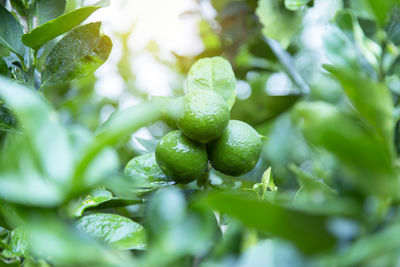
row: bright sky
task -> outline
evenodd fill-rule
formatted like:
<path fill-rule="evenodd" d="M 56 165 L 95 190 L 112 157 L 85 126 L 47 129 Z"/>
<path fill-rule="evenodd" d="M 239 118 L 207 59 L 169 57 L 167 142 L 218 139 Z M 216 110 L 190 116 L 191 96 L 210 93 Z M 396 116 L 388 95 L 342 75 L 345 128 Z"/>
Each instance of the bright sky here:
<path fill-rule="evenodd" d="M 204 0 L 200 6 L 195 0 L 113 0 L 109 7 L 101 9 L 90 17 L 88 21 L 102 21 L 103 32 L 112 38 L 114 47 L 109 59 L 95 72 L 98 79 L 95 89 L 100 96 L 105 96 L 118 101 L 121 108 L 137 104 L 138 100 L 124 90 L 124 83 L 117 71 L 116 65 L 121 56 L 121 45 L 114 33 L 120 34 L 130 32 L 129 43 L 130 50 L 135 53 L 131 60 L 133 73 L 135 73 L 137 86 L 153 95 L 167 96 L 171 94 L 171 84 L 176 82 L 176 74 L 166 66 L 158 62 L 148 51 L 144 50 L 150 40 L 155 41 L 159 46 L 160 54 L 164 60 L 173 61 L 172 51 L 181 55 L 195 55 L 203 51 L 203 45 L 198 33 L 198 16 L 181 16 L 184 12 L 201 10 L 211 17 L 215 14 L 211 4 Z M 133 137 L 151 138 L 147 128 L 142 128 L 133 135 L 132 141 L 135 145 L 139 145 Z M 105 106 L 101 112 L 101 117 L 104 122 L 115 109 L 111 106 Z"/>
<path fill-rule="evenodd" d="M 121 56 L 121 45 L 114 33 L 131 33 L 129 39 L 129 49 L 136 54 L 131 59 L 133 72 L 136 78 L 136 84 L 141 90 L 145 90 L 152 95 L 167 96 L 171 94 L 171 85 L 177 82 L 176 74 L 166 66 L 157 62 L 150 52 L 144 50 L 150 40 L 155 41 L 158 45 L 160 56 L 165 60 L 173 62 L 174 58 L 171 53 L 171 50 L 181 55 L 195 55 L 203 51 L 203 45 L 198 33 L 198 25 L 199 16 L 193 15 L 181 15 L 185 13 L 194 13 L 198 12 L 211 19 L 215 17 L 216 13 L 208 0 L 112 0 L 109 7 L 101 9 L 89 18 L 89 21 L 103 21 L 103 31 L 113 39 L 114 48 L 107 62 L 97 70 L 96 75 L 98 79 L 95 90 L 98 94 L 119 101 L 120 109 L 129 106 L 139 103 L 136 99 L 124 89 L 124 83 L 117 71 L 116 65 Z M 335 13 L 341 0 L 332 0 L 330 1 L 316 1 L 315 8 L 305 16 L 305 23 L 301 38 L 304 45 L 311 50 L 314 56 L 318 51 L 322 51 L 322 39 L 327 23 Z M 284 72 L 279 72 L 271 76 L 266 85 L 266 91 L 270 94 L 285 94 L 290 92 L 293 86 L 290 80 Z M 238 98 L 246 98 L 250 96 L 251 91 L 246 81 L 240 81 L 238 88 Z M 112 106 L 103 108 L 102 116 L 105 120 L 113 111 Z M 297 65 L 302 59 L 301 55 L 294 60 Z M 325 61 L 324 57 L 320 55 L 319 60 Z M 308 54 L 302 58 L 310 58 Z M 139 135 L 146 135 L 146 132 Z"/>
<path fill-rule="evenodd" d="M 207 5 L 200 5 L 194 0 L 113 0 L 110 6 L 100 10 L 90 17 L 90 21 L 103 21 L 103 31 L 113 39 L 114 48 L 108 61 L 96 73 L 99 78 L 96 89 L 99 94 L 115 99 L 119 99 L 123 93 L 123 82 L 117 73 L 116 64 L 121 56 L 118 49 L 121 45 L 113 34 L 131 32 L 129 40 L 129 47 L 132 52 L 138 53 L 132 59 L 133 71 L 136 76 L 136 82 L 139 88 L 147 91 L 152 95 L 161 95 L 166 96 L 171 93 L 171 84 L 175 82 L 174 73 L 167 67 L 157 62 L 149 52 L 143 50 L 151 39 L 159 44 L 160 54 L 164 60 L 174 61 L 171 50 L 181 55 L 195 55 L 203 50 L 203 45 L 198 33 L 197 25 L 198 21 L 198 16 L 181 16 L 185 12 L 207 9 Z M 127 101 L 124 95 L 123 105 L 128 105 L 136 103 L 133 99 Z M 213 10 L 208 6 L 208 11 Z"/>

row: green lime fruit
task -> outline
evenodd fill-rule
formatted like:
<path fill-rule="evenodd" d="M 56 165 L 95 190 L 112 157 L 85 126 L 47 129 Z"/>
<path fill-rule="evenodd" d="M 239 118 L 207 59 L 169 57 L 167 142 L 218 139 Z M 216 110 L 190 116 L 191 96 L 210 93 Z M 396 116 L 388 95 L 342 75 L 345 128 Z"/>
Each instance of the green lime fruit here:
<path fill-rule="evenodd" d="M 229 107 L 223 97 L 213 91 L 207 90 L 195 90 L 190 92 L 183 98 L 182 109 L 177 119 L 177 124 L 180 130 L 188 137 L 201 143 L 205 143 L 218 138 L 223 134 L 229 122 L 230 116 L 230 112 Z"/>
<path fill-rule="evenodd" d="M 195 180 L 205 173 L 208 163 L 208 157 L 205 145 L 188 138 L 179 130 L 174 130 L 162 137 L 156 148 L 155 152 L 156 160 L 162 171 L 176 182 L 184 184 Z"/>
<path fill-rule="evenodd" d="M 231 120 L 226 130 L 220 138 L 211 142 L 207 145 L 208 153 L 212 166 L 217 170 L 225 174 L 233 176 L 239 176 L 248 172 L 254 168 L 260 156 L 262 145 L 261 137 L 253 127 L 241 121 Z"/>

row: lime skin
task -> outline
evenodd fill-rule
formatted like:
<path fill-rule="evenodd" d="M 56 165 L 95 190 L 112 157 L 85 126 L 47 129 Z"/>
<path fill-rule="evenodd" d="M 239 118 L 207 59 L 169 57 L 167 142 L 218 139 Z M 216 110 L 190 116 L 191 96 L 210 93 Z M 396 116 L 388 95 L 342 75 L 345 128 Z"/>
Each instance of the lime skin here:
<path fill-rule="evenodd" d="M 183 98 L 182 109 L 177 119 L 177 124 L 180 130 L 188 137 L 202 143 L 207 143 L 220 137 L 225 130 L 229 122 L 230 116 L 230 112 L 229 107 L 223 98 L 223 97 L 211 90 L 195 90 L 190 92 Z"/>
<path fill-rule="evenodd" d="M 155 154 L 157 163 L 163 172 L 169 177 L 178 183 L 185 184 L 194 181 L 205 173 L 208 165 L 208 158 L 206 149 L 204 144 L 195 141 L 188 138 L 179 130 L 175 130 L 170 132 L 162 137 L 156 147 Z"/>
<path fill-rule="evenodd" d="M 261 137 L 253 127 L 241 121 L 231 120 L 226 130 L 221 137 L 207 144 L 208 155 L 212 166 L 217 170 L 225 174 L 232 176 L 239 176 L 248 172 L 254 168 L 260 156 L 262 145 Z"/>

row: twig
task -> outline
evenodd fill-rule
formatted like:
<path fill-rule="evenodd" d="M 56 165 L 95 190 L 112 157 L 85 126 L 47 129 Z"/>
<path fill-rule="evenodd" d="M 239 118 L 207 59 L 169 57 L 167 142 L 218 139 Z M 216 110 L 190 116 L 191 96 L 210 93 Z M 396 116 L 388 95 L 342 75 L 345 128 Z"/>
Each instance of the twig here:
<path fill-rule="evenodd" d="M 299 88 L 301 94 L 307 94 L 310 92 L 310 88 L 303 78 L 299 72 L 295 69 L 293 61 L 291 57 L 288 53 L 289 52 L 285 51 L 278 41 L 269 38 L 263 37 L 263 39 L 268 46 L 269 44 L 269 46 L 278 59 L 284 67 L 287 73 L 293 81 Z"/>

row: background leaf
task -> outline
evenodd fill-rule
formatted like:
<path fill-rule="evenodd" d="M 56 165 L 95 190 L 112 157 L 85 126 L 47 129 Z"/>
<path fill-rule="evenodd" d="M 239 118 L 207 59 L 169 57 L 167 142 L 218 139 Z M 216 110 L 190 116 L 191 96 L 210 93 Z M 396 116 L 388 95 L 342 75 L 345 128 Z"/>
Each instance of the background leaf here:
<path fill-rule="evenodd" d="M 21 125 L 27 141 L 33 146 L 33 152 L 38 158 L 45 174 L 60 183 L 66 183 L 72 170 L 72 153 L 66 130 L 59 121 L 54 111 L 44 99 L 35 92 L 30 89 L 25 87 L 5 78 L 0 77 L 0 97 L 5 101 L 16 116 Z"/>
<path fill-rule="evenodd" d="M 287 9 L 292 11 L 296 11 L 307 5 L 310 1 L 311 0 L 285 0 L 284 4 Z"/>
<path fill-rule="evenodd" d="M 262 32 L 266 37 L 271 38 L 277 41 L 286 49 L 289 45 L 293 36 L 301 24 L 301 16 L 299 13 L 287 10 L 281 3 L 280 1 L 270 0 L 259 0 L 257 8 L 256 13 L 259 18 L 263 28 Z"/>
<path fill-rule="evenodd" d="M 387 20 L 389 12 L 391 11 L 394 6 L 395 5 L 400 3 L 396 0 L 377 1 L 371 0 L 363 0 L 364 3 L 370 8 L 369 11 L 373 13 L 375 17 L 381 25 L 384 25 Z"/>
<path fill-rule="evenodd" d="M 23 0 L 10 0 L 10 2 L 13 8 L 15 8 L 20 15 L 25 16 L 27 15 L 27 12 L 28 10 L 25 5 L 25 1 Z"/>
<path fill-rule="evenodd" d="M 47 58 L 43 67 L 42 76 L 42 88 L 54 84 L 59 84 L 86 76 L 92 73 L 101 65 L 106 61 L 111 51 L 112 45 L 111 39 L 107 36 L 100 36 L 99 33 L 101 22 L 97 22 L 81 26 L 73 30 L 60 40 L 53 48 Z"/>
<path fill-rule="evenodd" d="M 26 234 L 26 229 L 25 231 L 22 227 L 18 227 L 11 232 L 10 237 L 9 248 L 11 249 L 4 250 L 3 249 L 2 254 L 8 258 L 17 257 L 25 257 L 27 256 L 28 248 L 28 242 Z"/>
<path fill-rule="evenodd" d="M 65 10 L 66 0 L 56 0 L 58 1 L 50 0 L 36 0 L 35 5 L 36 3 L 36 8 L 35 13 L 37 20 L 39 26 L 43 24 L 48 21 L 52 20 L 63 14 L 64 10 Z"/>
<path fill-rule="evenodd" d="M 74 187 L 77 192 L 82 191 L 82 180 L 90 165 L 93 160 L 98 154 L 101 151 L 107 146 L 116 144 L 140 128 L 152 122 L 162 119 L 165 115 L 160 111 L 166 107 L 162 107 L 156 106 L 151 103 L 135 106 L 124 110 L 120 110 L 114 113 L 107 122 L 102 125 L 98 130 L 95 137 L 88 145 L 85 151 L 78 160 L 77 166 L 75 170 L 73 181 Z"/>
<path fill-rule="evenodd" d="M 125 168 L 125 175 L 126 175 L 137 181 L 140 186 L 154 188 L 171 185 L 175 183 L 174 181 L 166 176 L 159 167 L 155 159 L 155 154 L 154 153 L 150 153 L 135 157 L 128 162 Z"/>
<path fill-rule="evenodd" d="M 335 155 L 343 165 L 350 169 L 352 173 L 346 177 L 354 182 L 368 194 L 373 194 L 388 195 L 393 194 L 397 183 L 394 177 L 392 157 L 383 141 L 370 128 L 363 125 L 353 117 L 345 113 L 340 111 L 332 105 L 321 102 L 313 103 L 301 103 L 296 106 L 296 112 L 301 120 L 301 124 L 304 135 L 312 144 L 323 147 Z M 377 176 L 381 178 L 376 179 Z"/>
<path fill-rule="evenodd" d="M 113 194 L 110 192 L 104 189 L 96 189 L 91 192 L 84 198 L 78 202 L 76 206 L 74 207 L 72 212 L 74 216 L 81 216 L 85 210 L 86 209 L 90 207 L 94 207 L 99 205 L 100 204 L 110 200 L 113 199 Z"/>
<path fill-rule="evenodd" d="M 265 231 L 278 237 L 292 241 L 302 251 L 310 254 L 324 251 L 331 249 L 335 246 L 336 241 L 332 234 L 327 230 L 326 225 L 327 219 L 326 217 L 311 215 L 269 203 L 265 201 L 258 200 L 250 195 L 237 195 L 218 193 L 214 192 L 209 194 L 205 200 L 207 204 L 221 212 L 225 213 L 238 219 L 246 225 L 261 230 Z"/>
<path fill-rule="evenodd" d="M 300 95 L 289 95 L 275 96 L 268 95 L 263 92 L 253 92 L 251 96 L 244 100 L 238 100 L 233 108 L 231 112 L 231 119 L 241 120 L 246 122 L 254 126 L 258 125 L 268 120 L 271 120 L 292 107 L 300 97 Z"/>
<path fill-rule="evenodd" d="M 388 148 L 392 148 L 394 126 L 393 115 L 393 102 L 391 94 L 388 88 L 384 84 L 376 82 L 355 72 L 350 73 L 346 70 L 340 69 L 333 66 L 324 66 L 329 71 L 340 81 L 347 96 L 356 109 L 364 119 L 370 123 L 381 136 L 385 139 L 388 144 Z"/>
<path fill-rule="evenodd" d="M 109 1 L 105 0 L 100 2 L 93 6 L 84 7 L 70 12 L 56 18 L 56 19 L 49 21 L 27 33 L 22 36 L 22 42 L 27 46 L 32 48 L 36 50 L 40 48 L 42 45 L 60 35 L 69 31 L 80 24 L 86 19 L 94 12 L 100 8 L 109 4 Z"/>
<path fill-rule="evenodd" d="M 141 250 L 146 248 L 146 234 L 144 228 L 139 224 L 129 219 L 119 215 L 111 214 L 96 213 L 82 217 L 77 222 L 77 226 L 78 228 L 103 241 L 115 248 L 120 249 L 137 249 Z"/>
<path fill-rule="evenodd" d="M 188 74 L 187 83 L 187 89 L 189 92 L 193 90 L 210 90 L 214 91 L 222 96 L 226 101 L 229 107 L 232 108 L 236 98 L 236 79 L 231 66 L 229 62 L 221 57 L 215 57 L 211 58 L 204 58 L 199 60 L 193 64 Z"/>
<path fill-rule="evenodd" d="M 0 3 L 0 43 L 15 53 L 21 58 L 24 56 L 25 48 L 21 41 L 21 37 L 23 33 L 23 27 L 5 7 Z"/>
<path fill-rule="evenodd" d="M 9 71 L 8 68 L 7 63 L 3 60 L 5 59 L 0 58 L 0 75 L 7 76 Z"/>

